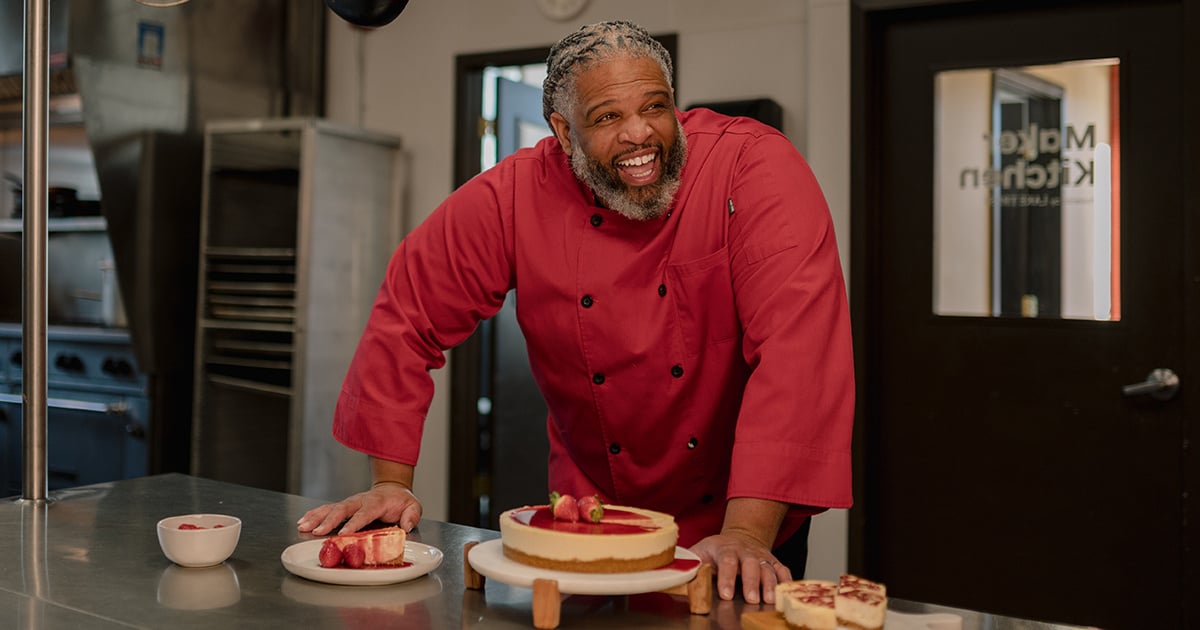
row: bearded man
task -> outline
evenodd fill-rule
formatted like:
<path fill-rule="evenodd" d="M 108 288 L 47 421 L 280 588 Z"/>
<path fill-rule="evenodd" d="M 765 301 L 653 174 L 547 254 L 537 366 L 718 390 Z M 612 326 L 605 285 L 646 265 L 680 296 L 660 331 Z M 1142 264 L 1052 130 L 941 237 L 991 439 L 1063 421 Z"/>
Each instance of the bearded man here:
<path fill-rule="evenodd" d="M 353 532 L 377 519 L 413 528 L 422 509 L 411 489 L 424 420 L 434 388 L 428 371 L 443 366 L 445 351 L 466 339 L 515 290 L 518 321 L 526 338 L 532 373 L 548 406 L 550 488 L 560 492 L 665 512 L 677 519 L 681 544 L 716 566 L 718 596 L 732 598 L 739 577 L 745 601 L 772 603 L 774 584 L 804 573 L 808 519 L 819 511 L 850 506 L 850 450 L 854 389 L 848 308 L 832 223 L 824 197 L 808 165 L 784 135 L 762 124 L 701 109 L 681 113 L 675 106 L 671 60 L 661 45 L 637 25 L 619 21 L 587 25 L 552 47 L 544 87 L 544 113 L 555 135 L 502 161 L 455 191 L 397 249 L 340 394 L 333 430 L 338 441 L 371 457 L 373 488 L 303 515 L 298 530 L 318 534 Z"/>

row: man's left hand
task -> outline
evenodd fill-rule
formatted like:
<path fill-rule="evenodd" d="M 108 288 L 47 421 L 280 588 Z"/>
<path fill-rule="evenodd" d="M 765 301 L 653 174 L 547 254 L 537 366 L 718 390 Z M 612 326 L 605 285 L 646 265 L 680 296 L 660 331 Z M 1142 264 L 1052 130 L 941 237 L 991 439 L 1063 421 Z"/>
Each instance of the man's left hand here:
<path fill-rule="evenodd" d="M 752 537 L 738 532 L 727 532 L 702 539 L 690 549 L 699 556 L 701 563 L 712 563 L 717 571 L 717 593 L 722 600 L 733 599 L 736 579 L 740 573 L 742 581 L 743 598 L 747 603 L 757 604 L 761 601 L 767 604 L 774 604 L 774 589 L 777 583 L 792 580 L 790 569 L 778 561 L 766 546 Z"/>

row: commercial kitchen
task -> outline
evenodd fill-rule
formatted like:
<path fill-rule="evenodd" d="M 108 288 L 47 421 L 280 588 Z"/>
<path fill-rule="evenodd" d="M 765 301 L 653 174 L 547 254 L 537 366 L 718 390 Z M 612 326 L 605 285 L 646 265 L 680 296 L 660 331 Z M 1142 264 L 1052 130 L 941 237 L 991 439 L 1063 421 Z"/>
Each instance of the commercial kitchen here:
<path fill-rule="evenodd" d="M 1200 367 L 1194 339 L 1181 333 L 1197 321 L 1198 285 L 1184 281 L 1178 301 L 1149 310 L 1171 324 L 1141 323 L 1137 210 L 1115 211 L 1108 233 L 1086 224 L 1086 253 L 1070 244 L 1085 174 L 1090 212 L 1095 178 L 1140 192 L 1138 131 L 1157 139 L 1131 89 L 1153 92 L 1166 124 L 1180 123 L 1179 147 L 1197 138 L 1200 92 L 1185 81 L 1160 93 L 1148 84 L 1200 59 L 1200 43 L 1159 43 L 1154 57 L 1134 35 L 1106 47 L 1059 25 L 1131 20 L 1200 27 L 1200 8 L 1188 0 L 1092 2 L 1056 0 L 1045 7 L 1010 7 L 993 0 L 753 0 L 743 3 L 616 0 L 410 0 L 397 17 L 373 27 L 356 26 L 316 0 L 0 0 L 0 498 L 0 568 L 0 626 L 18 628 L 242 628 L 297 623 L 319 628 L 534 627 L 535 598 L 530 585 L 474 576 L 468 547 L 499 539 L 496 517 L 505 508 L 545 501 L 545 409 L 529 377 L 515 317 L 507 307 L 437 370 L 416 484 L 426 514 L 409 539 L 437 550 L 438 562 L 418 577 L 377 587 L 328 584 L 298 576 L 280 560 L 284 551 L 313 537 L 295 529 L 303 512 L 370 486 L 367 459 L 333 440 L 330 423 L 343 378 L 394 246 L 455 188 L 528 140 L 508 138 L 495 109 L 511 83 L 540 88 L 548 45 L 582 24 L 620 17 L 644 24 L 675 56 L 677 103 L 750 116 L 784 130 L 812 165 L 830 203 L 854 318 L 859 407 L 855 426 L 855 506 L 814 518 L 806 578 L 829 579 L 852 572 L 888 583 L 891 628 L 1021 628 L 1136 627 L 1145 611 L 1111 593 L 1165 593 L 1153 620 L 1164 627 L 1197 627 L 1192 488 L 1200 477 L 1187 445 L 1195 408 L 1181 382 Z M 910 182 L 887 178 L 908 162 L 908 93 L 929 94 L 917 107 L 935 129 L 913 168 L 936 169 L 921 229 L 961 229 L 937 204 L 965 203 L 977 163 L 1003 170 L 1002 144 L 976 146 L 1001 120 L 1002 85 L 1067 101 L 1056 159 L 1075 168 L 1057 192 L 1063 245 L 1052 255 L 1064 285 L 1011 288 L 999 274 L 964 290 L 940 256 L 959 256 L 958 275 L 975 268 L 949 238 L 916 240 L 934 260 L 920 272 L 919 314 L 904 321 L 882 304 L 904 281 L 882 240 L 910 234 L 888 222 Z M 1144 344 L 1099 342 L 1084 356 L 1117 384 L 1095 398 L 1133 420 L 1107 448 L 1093 434 L 1062 436 L 1095 457 L 1047 463 L 1040 429 L 993 426 L 928 443 L 930 432 L 975 417 L 930 401 L 971 395 L 985 407 L 1012 398 L 1020 415 L 1043 419 L 1092 413 L 1067 390 L 1035 394 L 1013 369 L 1037 367 L 1004 355 L 967 370 L 969 340 L 939 355 L 936 374 L 904 345 L 901 320 L 957 339 L 979 339 L 978 325 L 1011 345 L 1017 334 L 1120 335 L 1151 328 L 1182 338 L 1160 362 L 1123 364 L 1095 349 Z M 716 599 L 697 610 L 685 592 L 562 593 L 560 627 L 742 628 L 742 615 L 771 607 Z M 164 516 L 227 513 L 243 520 L 234 555 L 216 567 L 184 568 L 163 557 L 154 528 Z M 980 42 L 924 46 L 947 32 L 1002 32 L 1020 23 L 1065 36 L 1026 53 Z M 1111 461 L 1124 445 L 1159 472 L 1111 491 L 1121 505 L 1090 508 L 1108 487 L 1094 461 Z M 968 83 L 988 71 L 981 122 L 943 121 L 951 89 Z M 1104 83 L 1103 114 L 1079 114 L 1048 77 L 1073 90 L 1093 76 Z M 1063 531 L 1086 531 L 1115 512 L 1121 536 L 1110 547 L 1063 544 Z M 1166 175 L 1152 181 L 1187 217 L 1199 216 L 1197 195 Z M 1109 172 L 1072 152 L 1093 140 L 1126 157 Z M 1010 460 L 1024 485 L 1012 489 L 991 470 L 970 476 L 963 466 Z M 1194 246 L 1181 245 L 1171 279 L 1200 277 Z M 1081 292 L 1071 279 L 1076 267 L 1094 268 L 1108 242 L 1102 279 Z M 981 268 L 1008 255 L 999 239 L 976 247 Z M 25 134 L 39 115 L 47 132 L 43 154 Z M 43 57 L 44 84 L 26 77 L 30 51 Z M 42 49 L 24 41 L 37 18 L 46 20 Z M 45 266 L 31 269 L 29 250 L 41 232 Z M 1195 176 L 1198 162 L 1189 153 L 1169 166 Z M 521 133 L 546 135 L 539 120 L 520 120 Z M 1083 585 L 1052 595 L 1077 568 Z M 980 190 L 996 217 L 1005 201 Z M 1200 235 L 1191 217 L 1176 235 Z M 1001 218 L 983 233 L 1008 234 Z"/>

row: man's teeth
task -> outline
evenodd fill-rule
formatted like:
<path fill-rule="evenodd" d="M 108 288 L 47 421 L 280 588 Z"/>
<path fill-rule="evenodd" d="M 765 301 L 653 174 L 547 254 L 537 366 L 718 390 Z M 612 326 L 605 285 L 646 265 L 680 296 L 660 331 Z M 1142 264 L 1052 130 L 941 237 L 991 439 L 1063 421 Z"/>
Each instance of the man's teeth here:
<path fill-rule="evenodd" d="M 654 160 L 656 157 L 652 154 L 633 158 L 626 160 L 618 161 L 619 166 L 639 166 L 650 162 Z"/>

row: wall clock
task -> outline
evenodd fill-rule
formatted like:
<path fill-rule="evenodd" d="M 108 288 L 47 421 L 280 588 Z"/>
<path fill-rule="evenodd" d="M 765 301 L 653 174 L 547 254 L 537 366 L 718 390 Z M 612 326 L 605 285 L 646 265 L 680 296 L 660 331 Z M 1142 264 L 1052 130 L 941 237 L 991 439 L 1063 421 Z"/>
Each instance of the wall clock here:
<path fill-rule="evenodd" d="M 556 21 L 563 21 L 571 19 L 575 17 L 581 13 L 588 3 L 588 0 L 536 0 L 538 6 L 541 12 L 547 17 Z"/>

